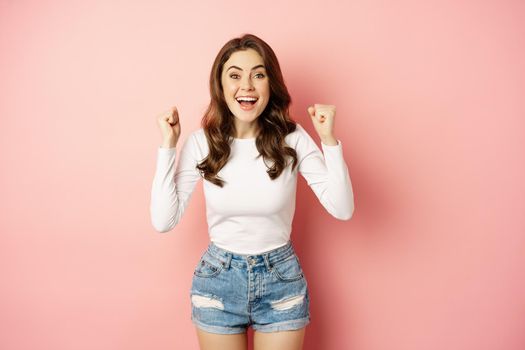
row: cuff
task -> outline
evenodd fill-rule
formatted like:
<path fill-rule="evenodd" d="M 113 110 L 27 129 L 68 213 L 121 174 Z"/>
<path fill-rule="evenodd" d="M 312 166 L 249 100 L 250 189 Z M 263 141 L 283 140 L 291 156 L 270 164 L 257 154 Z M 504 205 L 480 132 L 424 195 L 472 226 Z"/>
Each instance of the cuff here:
<path fill-rule="evenodd" d="M 321 140 L 321 145 L 323 149 L 333 149 L 342 148 L 342 144 L 340 140 L 338 138 L 337 140 L 337 145 L 328 145 L 324 144 Z"/>
<path fill-rule="evenodd" d="M 158 149 L 158 153 L 161 154 L 172 154 L 176 151 L 176 147 L 169 148 L 165 148 L 161 146 L 159 146 Z"/>

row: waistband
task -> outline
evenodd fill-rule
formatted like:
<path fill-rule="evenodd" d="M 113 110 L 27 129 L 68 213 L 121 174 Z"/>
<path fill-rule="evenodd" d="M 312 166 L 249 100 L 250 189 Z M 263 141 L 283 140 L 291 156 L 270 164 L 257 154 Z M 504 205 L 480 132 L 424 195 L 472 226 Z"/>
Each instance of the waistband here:
<path fill-rule="evenodd" d="M 209 243 L 206 252 L 221 262 L 222 265 L 227 268 L 231 265 L 242 267 L 249 266 L 254 267 L 258 265 L 265 265 L 270 268 L 273 264 L 286 259 L 295 254 L 291 240 L 287 240 L 289 241 L 284 245 L 268 251 L 256 254 L 241 254 L 229 251 L 219 247 L 212 242 Z"/>

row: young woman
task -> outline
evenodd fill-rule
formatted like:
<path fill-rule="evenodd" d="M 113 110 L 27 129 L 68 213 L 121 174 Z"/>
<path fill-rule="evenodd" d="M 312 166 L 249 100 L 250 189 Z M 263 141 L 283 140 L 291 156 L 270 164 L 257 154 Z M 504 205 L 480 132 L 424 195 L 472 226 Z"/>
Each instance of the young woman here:
<path fill-rule="evenodd" d="M 206 204 L 210 241 L 194 271 L 190 294 L 192 309 L 191 319 L 195 325 L 201 349 L 247 350 L 246 330 L 250 325 L 254 330 L 254 350 L 302 349 L 305 326 L 310 322 L 308 284 L 290 239 L 295 206 L 297 174 L 301 173 L 325 209 L 338 220 L 349 220 L 353 213 L 354 199 L 348 169 L 343 157 L 341 141 L 334 134 L 335 106 L 318 104 L 309 107 L 307 111 L 321 142 L 323 153 L 302 126 L 292 120 L 289 114 L 290 98 L 276 56 L 268 44 L 254 35 L 248 34 L 228 41 L 218 53 L 211 70 L 210 83 L 211 102 L 202 120 L 202 128 L 190 133 L 182 148 L 175 168 L 176 147 L 181 131 L 181 124 L 176 107 L 156 119 L 164 141 L 157 151 L 157 165 L 152 187 L 150 208 L 152 224 L 158 232 L 168 232 L 180 221 L 197 182 L 202 178 Z"/>

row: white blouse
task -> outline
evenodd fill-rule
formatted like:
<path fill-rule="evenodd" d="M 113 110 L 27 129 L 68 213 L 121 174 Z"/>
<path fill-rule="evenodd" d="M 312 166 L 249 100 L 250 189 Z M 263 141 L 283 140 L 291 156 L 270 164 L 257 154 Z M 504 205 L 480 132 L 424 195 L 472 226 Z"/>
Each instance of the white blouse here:
<path fill-rule="evenodd" d="M 203 178 L 203 189 L 205 197 L 209 239 L 219 247 L 240 254 L 257 254 L 285 245 L 290 238 L 292 222 L 295 210 L 297 173 L 301 173 L 325 209 L 334 217 L 341 220 L 350 220 L 354 210 L 354 196 L 347 166 L 343 158 L 341 141 L 337 139 L 338 145 L 331 146 L 321 143 L 323 153 L 303 127 L 298 123 L 296 130 L 285 137 L 286 143 L 297 151 L 298 165 L 292 172 L 289 164 L 277 179 L 271 181 L 262 157 L 256 158 L 259 153 L 255 144 L 255 138 L 245 139 L 234 139 L 231 148 L 230 158 L 225 166 L 218 172 L 218 176 L 226 182 L 222 188 L 204 179 L 195 167 L 207 156 L 209 149 L 202 127 L 189 135 L 182 147 L 179 160 L 175 168 L 176 148 L 168 148 L 158 147 L 156 170 L 152 185 L 150 211 L 152 224 L 157 232 L 166 232 L 171 231 L 181 219 L 198 181 Z"/>

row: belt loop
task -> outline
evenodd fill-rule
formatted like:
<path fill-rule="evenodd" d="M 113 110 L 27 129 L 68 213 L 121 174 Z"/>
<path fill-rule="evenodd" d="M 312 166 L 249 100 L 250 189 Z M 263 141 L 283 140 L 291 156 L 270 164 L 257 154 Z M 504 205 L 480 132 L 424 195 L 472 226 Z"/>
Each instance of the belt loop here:
<path fill-rule="evenodd" d="M 223 262 L 225 270 L 229 268 L 231 263 L 232 255 L 231 253 L 227 253 L 226 256 L 226 260 L 227 261 Z"/>
<path fill-rule="evenodd" d="M 263 254 L 264 261 L 267 269 L 269 271 L 271 271 L 273 267 L 270 264 L 268 255 L 270 254 Z"/>

